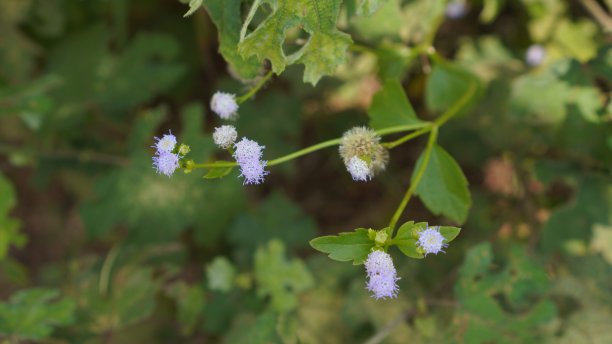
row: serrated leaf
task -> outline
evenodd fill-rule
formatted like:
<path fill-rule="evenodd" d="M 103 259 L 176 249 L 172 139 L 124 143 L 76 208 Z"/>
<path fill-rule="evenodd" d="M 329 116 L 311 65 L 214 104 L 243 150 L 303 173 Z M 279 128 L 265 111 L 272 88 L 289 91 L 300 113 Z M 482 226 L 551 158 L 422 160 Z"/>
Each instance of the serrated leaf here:
<path fill-rule="evenodd" d="M 386 80 L 382 88 L 373 98 L 368 114 L 370 118 L 370 127 L 378 130 L 395 126 L 403 126 L 419 124 L 424 122 L 417 118 L 414 110 L 404 92 L 403 88 L 398 80 Z"/>
<path fill-rule="evenodd" d="M 297 293 L 302 292 L 313 286 L 314 282 L 313 278 L 310 272 L 302 261 L 298 259 L 288 260 L 285 257 L 285 247 L 281 241 L 277 240 L 272 240 L 264 247 L 259 248 L 255 254 L 255 278 L 258 285 L 257 290 L 257 294 L 261 296 L 270 296 L 272 307 L 279 312 L 287 312 L 293 310 L 298 304 Z"/>
<path fill-rule="evenodd" d="M 205 179 L 216 179 L 224 177 L 230 173 L 231 173 L 234 167 L 235 166 L 230 166 L 228 167 L 220 167 L 212 168 L 202 177 Z"/>
<path fill-rule="evenodd" d="M 363 228 L 359 228 L 354 231 L 341 233 L 336 236 L 324 236 L 316 238 L 310 241 L 310 245 L 315 249 L 324 253 L 327 253 L 329 258 L 340 261 L 351 261 L 352 259 L 354 265 L 362 264 L 366 259 L 372 248 L 376 244 L 368 236 L 368 230 Z"/>
<path fill-rule="evenodd" d="M 261 63 L 266 59 L 270 60 L 274 73 L 279 74 L 290 64 L 300 63 L 305 65 L 304 81 L 315 85 L 322 76 L 332 74 L 338 66 L 346 61 L 346 51 L 351 41 L 350 36 L 336 29 L 336 21 L 338 17 L 341 4 L 341 0 L 286 0 L 270 3 L 272 12 L 254 31 L 242 37 L 237 49 L 243 57 L 256 56 Z M 300 50 L 288 56 L 284 55 L 283 46 L 286 31 L 294 27 L 299 27 L 311 36 Z M 261 5 L 261 1 L 256 1 L 253 6 L 243 26 L 243 32 L 245 32 L 253 15 Z"/>
<path fill-rule="evenodd" d="M 219 50 L 223 57 L 240 77 L 247 79 L 251 79 L 257 76 L 261 68 L 261 63 L 254 57 L 243 58 L 238 52 L 238 44 L 240 40 L 241 16 L 241 0 L 207 0 L 206 7 L 213 22 L 217 28 L 219 40 Z"/>
<path fill-rule="evenodd" d="M 53 331 L 55 327 L 69 325 L 74 321 L 74 314 L 75 304 L 73 300 L 69 299 L 64 299 L 53 301 L 59 297 L 59 291 L 51 289 L 35 288 L 15 292 L 7 302 L 0 303 L 0 337 L 5 336 L 20 339 L 41 340 L 47 338 Z"/>
<path fill-rule="evenodd" d="M 428 164 L 418 185 L 415 192 L 431 212 L 437 215 L 441 214 L 458 223 L 463 223 L 467 218 L 469 209 L 471 205 L 471 198 L 467 181 L 456 161 L 442 148 L 434 144 Z M 423 161 L 424 155 L 422 154 L 418 160 L 414 171 L 418 171 Z M 412 178 L 414 180 L 414 172 Z"/>

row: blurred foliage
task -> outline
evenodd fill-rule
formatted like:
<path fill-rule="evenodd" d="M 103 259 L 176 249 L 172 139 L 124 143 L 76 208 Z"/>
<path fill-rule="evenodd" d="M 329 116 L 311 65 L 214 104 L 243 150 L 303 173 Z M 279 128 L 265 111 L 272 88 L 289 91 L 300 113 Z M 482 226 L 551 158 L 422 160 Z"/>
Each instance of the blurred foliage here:
<path fill-rule="evenodd" d="M 157 0 L 2 0 L 0 8 L 0 343 L 202 343 L 335 343 L 346 342 L 395 343 L 610 343 L 612 316 L 612 54 L 609 1 L 518 0 L 348 0 L 344 1 L 198 0 L 165 1 Z M 169 129 L 193 149 L 189 156 L 198 162 L 232 159 L 216 149 L 210 134 L 221 121 L 208 110 L 209 97 L 218 89 L 241 94 L 254 85 L 268 68 L 276 74 L 255 97 L 241 105 L 236 125 L 240 133 L 265 145 L 264 160 L 270 160 L 309 145 L 340 136 L 352 126 L 368 124 L 377 130 L 399 127 L 419 128 L 453 108 L 473 84 L 476 90 L 463 109 L 441 129 L 424 173 L 394 239 L 400 250 L 390 250 L 400 278 L 398 299 L 376 301 L 367 295 L 364 267 L 335 261 L 308 246 L 308 242 L 335 260 L 360 264 L 375 244 L 375 229 L 384 229 L 422 157 L 427 139 L 415 139 L 393 150 L 387 170 L 366 184 L 351 182 L 335 149 L 320 151 L 272 169 L 263 186 L 243 186 L 236 169 L 226 169 L 209 181 L 200 170 L 168 177 L 156 175 L 151 167 L 153 137 Z M 425 224 L 439 225 L 449 245 L 445 254 L 423 256 L 415 245 L 415 232 Z M 534 45 L 542 55 L 528 56 Z"/>

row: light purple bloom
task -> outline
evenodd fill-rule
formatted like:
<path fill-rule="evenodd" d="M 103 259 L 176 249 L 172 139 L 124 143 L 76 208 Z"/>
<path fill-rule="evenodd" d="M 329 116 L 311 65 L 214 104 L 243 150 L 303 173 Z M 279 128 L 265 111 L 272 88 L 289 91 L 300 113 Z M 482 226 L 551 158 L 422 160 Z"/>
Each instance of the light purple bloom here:
<path fill-rule="evenodd" d="M 218 115 L 223 119 L 234 119 L 235 115 L 238 110 L 239 106 L 236 101 L 234 94 L 227 93 L 218 91 L 213 96 L 211 100 L 211 107 L 212 111 Z"/>
<path fill-rule="evenodd" d="M 158 174 L 163 174 L 170 177 L 179 166 L 179 160 L 180 158 L 178 154 L 174 154 L 170 152 L 160 151 L 157 155 L 152 158 L 153 162 L 153 166 Z"/>
<path fill-rule="evenodd" d="M 526 63 L 530 66 L 535 67 L 539 65 L 543 62 L 546 57 L 546 51 L 544 47 L 542 45 L 538 44 L 534 44 L 530 46 L 526 52 L 525 57 Z"/>
<path fill-rule="evenodd" d="M 399 290 L 397 283 L 398 279 L 391 256 L 387 253 L 379 250 L 377 250 L 370 253 L 365 263 L 365 266 L 368 280 L 365 287 L 374 294 L 371 295 L 376 299 L 396 298 Z"/>
<path fill-rule="evenodd" d="M 247 138 L 244 138 L 234 145 L 235 151 L 233 155 L 240 167 L 241 174 L 245 179 L 244 184 L 259 184 L 263 182 L 265 176 L 270 173 L 264 169 L 267 162 L 261 160 L 265 146 L 261 146 L 256 142 Z"/>
<path fill-rule="evenodd" d="M 151 147 L 157 148 L 156 149 L 158 155 L 162 152 L 172 152 L 172 151 L 175 147 L 177 143 L 177 140 L 175 136 L 169 130 L 169 134 L 164 134 L 161 139 L 157 137 L 153 137 L 156 141 L 155 145 Z"/>
<path fill-rule="evenodd" d="M 430 253 L 436 254 L 440 252 L 444 252 L 443 248 L 447 247 L 448 245 L 444 243 L 445 238 L 442 235 L 439 230 L 439 227 L 429 227 L 419 233 L 419 237 L 417 243 L 425 252 L 425 256 Z"/>

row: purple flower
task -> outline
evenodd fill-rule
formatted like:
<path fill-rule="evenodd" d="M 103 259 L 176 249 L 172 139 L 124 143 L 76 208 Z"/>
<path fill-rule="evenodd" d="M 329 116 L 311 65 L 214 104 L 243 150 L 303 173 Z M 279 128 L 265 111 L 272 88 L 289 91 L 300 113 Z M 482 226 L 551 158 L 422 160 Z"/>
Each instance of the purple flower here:
<path fill-rule="evenodd" d="M 445 13 L 448 18 L 453 19 L 460 19 L 464 17 L 466 15 L 467 11 L 467 5 L 462 1 L 453 1 L 449 3 L 448 3 L 445 9 Z"/>
<path fill-rule="evenodd" d="M 240 167 L 241 174 L 245 179 L 244 184 L 259 184 L 263 182 L 265 176 L 270 173 L 264 169 L 267 162 L 261 160 L 265 146 L 261 146 L 256 142 L 247 138 L 244 138 L 234 145 L 235 151 L 233 155 Z"/>
<path fill-rule="evenodd" d="M 387 253 L 382 251 L 377 250 L 370 253 L 365 263 L 365 266 L 368 280 L 365 287 L 374 294 L 371 295 L 376 299 L 396 298 L 399 290 L 396 282 L 399 280 L 396 273 L 391 256 Z"/>
<path fill-rule="evenodd" d="M 160 152 L 158 151 L 157 155 L 152 158 L 153 162 L 153 168 L 155 168 L 157 173 L 166 175 L 166 176 L 170 177 L 179 166 L 179 160 L 180 158 L 178 154 L 174 154 L 170 152 L 162 151 Z"/>
<path fill-rule="evenodd" d="M 163 135 L 161 139 L 157 137 L 153 137 L 156 141 L 155 145 L 151 147 L 157 148 L 156 149 L 158 155 L 162 152 L 166 152 L 170 153 L 175 148 L 177 141 L 176 137 L 169 130 L 169 134 L 167 134 Z"/>
<path fill-rule="evenodd" d="M 443 248 L 447 247 L 448 245 L 444 243 L 445 238 L 441 234 L 438 227 L 429 227 L 419 233 L 419 237 L 417 243 L 425 252 L 425 256 L 430 253 L 436 254 L 440 252 L 444 252 Z"/>

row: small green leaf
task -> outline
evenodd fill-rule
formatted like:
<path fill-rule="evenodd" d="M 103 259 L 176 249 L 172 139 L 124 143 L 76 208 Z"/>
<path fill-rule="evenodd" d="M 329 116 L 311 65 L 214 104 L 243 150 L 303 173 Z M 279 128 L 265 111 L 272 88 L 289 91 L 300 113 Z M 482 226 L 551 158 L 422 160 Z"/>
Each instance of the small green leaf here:
<path fill-rule="evenodd" d="M 20 233 L 20 222 L 8 216 L 10 212 L 15 205 L 15 193 L 12 184 L 4 176 L 0 174 L 0 261 L 2 261 L 6 256 L 10 246 L 22 247 L 26 241 L 26 237 Z"/>
<path fill-rule="evenodd" d="M 454 240 L 459 234 L 461 230 L 461 228 L 449 226 L 440 226 L 439 229 L 442 236 L 446 239 L 444 243 L 448 243 Z"/>
<path fill-rule="evenodd" d="M 425 258 L 423 254 L 418 248 L 416 243 L 418 239 L 418 232 L 427 229 L 427 222 L 416 223 L 416 224 L 412 221 L 405 223 L 399 227 L 398 231 L 395 237 L 392 241 L 393 244 L 397 245 L 398 249 L 405 255 L 412 258 L 420 259 Z"/>
<path fill-rule="evenodd" d="M 490 23 L 496 18 L 503 6 L 506 0 L 484 0 L 484 5 L 479 18 L 481 22 L 486 23 Z"/>
<path fill-rule="evenodd" d="M 328 254 L 329 258 L 340 261 L 351 261 L 352 259 L 354 265 L 362 264 L 366 259 L 372 248 L 376 244 L 368 236 L 368 230 L 363 228 L 359 228 L 352 232 L 341 233 L 336 236 L 325 236 L 316 238 L 310 241 L 310 245 L 317 250 Z"/>
<path fill-rule="evenodd" d="M 373 99 L 372 104 L 368 112 L 370 119 L 370 126 L 375 129 L 383 129 L 388 127 L 410 125 L 418 124 L 423 122 L 417 118 L 414 110 L 406 96 L 402 87 L 398 80 L 386 80 L 381 91 L 376 94 Z"/>
<path fill-rule="evenodd" d="M 432 150 L 428 165 L 425 170 L 420 182 L 416 188 L 415 192 L 431 212 L 437 215 L 441 214 L 458 223 L 463 223 L 467 218 L 469 209 L 471 205 L 471 197 L 467 186 L 468 182 L 456 161 L 440 146 L 435 145 Z M 423 153 L 417 162 L 414 171 L 418 171 L 423 161 Z M 413 173 L 412 180 L 416 177 Z"/>
<path fill-rule="evenodd" d="M 231 166 L 227 167 L 216 167 L 209 170 L 203 177 L 205 179 L 216 179 L 224 177 L 229 174 L 233 170 L 234 166 Z"/>
<path fill-rule="evenodd" d="M 231 290 L 233 286 L 236 275 L 236 270 L 232 263 L 224 257 L 219 256 L 215 258 L 206 268 L 206 279 L 207 279 L 209 288 L 212 290 L 227 292 Z"/>

